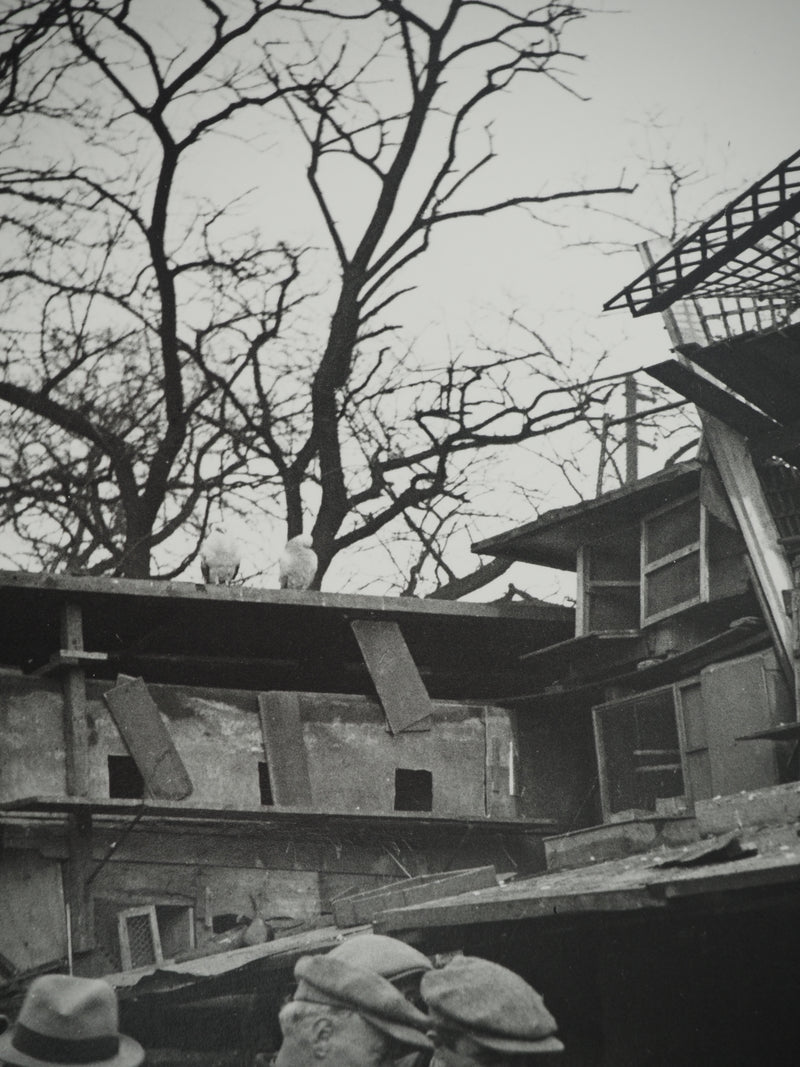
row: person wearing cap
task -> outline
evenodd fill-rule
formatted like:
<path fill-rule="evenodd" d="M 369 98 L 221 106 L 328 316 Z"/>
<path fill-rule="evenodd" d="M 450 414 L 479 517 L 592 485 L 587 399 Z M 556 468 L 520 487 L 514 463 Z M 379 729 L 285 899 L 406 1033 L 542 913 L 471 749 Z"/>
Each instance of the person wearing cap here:
<path fill-rule="evenodd" d="M 68 1064 L 77 1067 L 138 1067 L 144 1061 L 144 1049 L 132 1038 L 119 1033 L 117 999 L 114 990 L 102 980 L 60 975 L 45 975 L 34 980 L 30 986 L 15 1024 L 0 1035 L 0 1063 L 17 1067 L 50 1067 Z"/>
<path fill-rule="evenodd" d="M 416 1007 L 424 1010 L 420 994 L 420 982 L 423 975 L 432 968 L 432 963 L 424 954 L 401 940 L 380 934 L 365 933 L 349 937 L 328 953 L 328 957 L 339 959 L 384 977 Z"/>
<path fill-rule="evenodd" d="M 456 956 L 442 969 L 428 971 L 422 978 L 421 993 L 430 1013 L 432 1024 L 431 1035 L 436 1049 L 430 1067 L 520 1067 L 529 1056 L 562 1051 L 564 1047 L 556 1035 L 557 1025 L 538 992 L 514 972 L 495 963 L 475 957 Z"/>
<path fill-rule="evenodd" d="M 306 1067 L 311 1063 L 326 1061 L 325 1067 L 388 1067 L 401 1056 L 416 1049 L 432 1049 L 432 1044 L 426 1033 L 429 1028 L 429 1018 L 416 1008 L 386 979 L 345 959 L 335 958 L 330 953 L 324 956 L 307 956 L 299 958 L 294 973 L 298 984 L 293 999 L 282 1007 L 279 1017 L 283 1040 L 275 1061 L 275 1067 Z"/>

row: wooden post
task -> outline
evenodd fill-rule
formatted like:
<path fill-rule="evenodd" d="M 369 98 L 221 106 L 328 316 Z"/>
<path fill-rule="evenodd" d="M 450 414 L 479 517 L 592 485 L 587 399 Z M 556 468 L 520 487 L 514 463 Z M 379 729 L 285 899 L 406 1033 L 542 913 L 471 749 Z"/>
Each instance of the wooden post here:
<path fill-rule="evenodd" d="M 73 950 L 78 953 L 87 951 L 94 947 L 93 912 L 87 881 L 91 867 L 92 818 L 88 811 L 68 815 L 68 844 L 69 854 L 65 874 L 65 893 L 72 925 L 71 936 Z M 64 745 L 65 749 L 65 792 L 71 797 L 87 797 L 89 792 L 87 706 L 84 668 L 78 666 L 64 666 L 62 672 Z M 62 607 L 60 625 L 61 649 L 65 651 L 83 651 L 82 613 L 79 603 L 69 602 Z"/>
<path fill-rule="evenodd" d="M 89 952 L 94 946 L 94 918 L 91 894 L 88 879 L 92 864 L 92 820 L 91 813 L 87 811 L 71 813 L 68 817 L 68 849 L 69 855 L 66 866 L 64 885 L 66 901 L 70 904 L 68 911 L 72 926 L 71 932 L 72 948 L 75 953 Z"/>
<path fill-rule="evenodd" d="M 88 740 L 85 677 L 84 669 L 79 666 L 64 666 L 62 670 L 62 682 L 64 701 L 63 723 L 64 727 L 66 793 L 71 796 L 84 797 L 88 795 Z M 61 648 L 65 651 L 83 651 L 82 609 L 75 603 L 65 603 L 61 613 Z"/>

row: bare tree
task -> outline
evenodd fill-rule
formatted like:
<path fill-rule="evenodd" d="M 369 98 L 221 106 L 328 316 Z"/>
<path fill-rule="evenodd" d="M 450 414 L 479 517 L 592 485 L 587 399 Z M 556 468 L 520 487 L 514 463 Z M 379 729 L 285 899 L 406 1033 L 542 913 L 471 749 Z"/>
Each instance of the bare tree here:
<path fill-rule="evenodd" d="M 286 304 L 284 292 L 295 275 L 295 259 L 285 248 L 265 249 L 257 239 L 230 247 L 221 223 L 227 205 L 195 205 L 187 215 L 186 182 L 198 145 L 246 111 L 268 107 L 283 94 L 260 74 L 267 22 L 277 13 L 301 11 L 306 2 L 253 4 L 242 14 L 226 14 L 211 0 L 195 3 L 191 47 L 159 38 L 158 27 L 137 20 L 137 4 L 69 0 L 44 0 L 12 6 L 2 17 L 6 136 L 0 173 L 3 237 L 0 267 L 2 319 L 0 399 L 18 415 L 9 445 L 14 456 L 0 483 L 0 496 L 7 520 L 48 562 L 139 577 L 150 575 L 153 550 L 193 521 L 202 533 L 213 497 L 235 487 L 242 462 L 208 417 L 214 390 L 195 368 L 206 344 L 238 343 L 242 290 L 259 289 L 257 330 L 276 331 Z M 190 543 L 171 570 L 179 574 L 197 548 Z"/>
<path fill-rule="evenodd" d="M 274 89 L 293 87 L 282 99 L 307 148 L 307 178 L 336 257 L 333 305 L 318 359 L 308 367 L 305 423 L 291 419 L 292 446 L 276 430 L 275 393 L 259 384 L 262 404 L 256 413 L 247 405 L 254 379 L 264 371 L 253 361 L 250 378 L 234 372 L 237 387 L 215 380 L 240 418 L 229 430 L 241 434 L 280 473 L 290 536 L 300 532 L 307 509 L 314 512 L 313 535 L 322 577 L 336 554 L 401 523 L 421 547 L 404 592 L 413 592 L 422 565 L 433 562 L 446 582 L 455 577 L 443 563 L 443 532 L 468 496 L 465 471 L 475 454 L 517 444 L 575 421 L 594 400 L 589 389 L 577 403 L 546 377 L 540 381 L 534 353 L 521 360 L 492 353 L 478 363 L 471 357 L 426 370 L 392 349 L 398 302 L 414 285 L 413 263 L 428 250 L 434 232 L 516 208 L 530 214 L 552 201 L 630 191 L 621 183 L 601 187 L 534 191 L 497 199 L 481 198 L 482 179 L 496 158 L 491 122 L 513 84 L 533 75 L 559 80 L 559 64 L 570 57 L 561 37 L 581 12 L 571 4 L 549 3 L 533 10 L 520 4 L 457 0 L 431 5 L 395 2 L 363 3 L 331 5 L 324 43 L 318 25 L 307 29 L 306 52 L 287 68 L 271 67 Z M 364 191 L 357 210 L 342 211 L 340 197 L 343 182 Z M 364 41 L 375 43 L 365 55 Z"/>
<path fill-rule="evenodd" d="M 534 75 L 561 83 L 571 56 L 562 39 L 581 11 L 571 4 L 448 0 L 433 4 L 396 0 L 346 0 L 329 6 L 312 0 L 191 0 L 191 42 L 184 42 L 126 0 L 20 0 L 0 16 L 6 140 L 0 172 L 2 334 L 0 398 L 13 415 L 1 459 L 0 500 L 7 520 L 45 563 L 141 577 L 150 574 L 157 548 L 163 574 L 180 574 L 194 557 L 214 500 L 280 503 L 290 537 L 301 530 L 312 513 L 320 581 L 337 553 L 402 528 L 421 546 L 404 591 L 414 592 L 424 568 L 434 585 L 454 578 L 444 559 L 447 532 L 469 504 L 475 458 L 572 424 L 603 399 L 604 385 L 574 394 L 533 351 L 524 359 L 488 351 L 433 364 L 396 349 L 400 300 L 415 284 L 414 266 L 435 234 L 512 208 L 533 215 L 555 201 L 628 191 L 622 181 L 585 188 L 528 190 L 494 199 L 485 180 L 497 155 L 490 126 L 509 93 Z M 274 132 L 276 109 L 283 109 L 306 152 L 305 175 L 335 261 L 324 291 L 311 282 L 314 255 L 259 236 L 250 223 L 235 231 L 236 204 L 198 201 L 198 149 L 250 116 Z M 338 198 L 344 183 L 359 190 L 358 206 L 344 209 Z M 301 317 L 316 292 L 328 310 Z"/>

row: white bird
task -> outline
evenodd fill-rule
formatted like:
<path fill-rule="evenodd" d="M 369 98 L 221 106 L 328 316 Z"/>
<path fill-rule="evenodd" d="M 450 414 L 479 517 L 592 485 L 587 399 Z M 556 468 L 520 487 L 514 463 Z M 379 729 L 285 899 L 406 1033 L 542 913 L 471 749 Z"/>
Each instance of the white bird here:
<path fill-rule="evenodd" d="M 229 584 L 234 580 L 238 573 L 241 561 L 241 555 L 239 547 L 235 539 L 221 526 L 216 526 L 212 530 L 202 548 L 200 564 L 203 578 L 206 584 Z"/>
<path fill-rule="evenodd" d="M 318 558 L 312 547 L 312 538 L 304 533 L 288 540 L 279 560 L 279 573 L 280 589 L 304 590 L 309 588 L 315 576 L 318 565 Z"/>

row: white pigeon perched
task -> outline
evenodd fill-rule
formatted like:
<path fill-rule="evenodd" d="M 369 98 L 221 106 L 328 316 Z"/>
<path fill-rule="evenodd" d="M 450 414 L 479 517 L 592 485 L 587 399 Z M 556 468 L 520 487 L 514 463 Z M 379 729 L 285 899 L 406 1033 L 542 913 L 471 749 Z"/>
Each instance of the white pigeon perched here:
<path fill-rule="evenodd" d="M 279 573 L 280 589 L 304 590 L 309 588 L 317 571 L 318 563 L 318 558 L 312 547 L 312 538 L 304 533 L 290 539 L 287 543 L 279 559 Z"/>
<path fill-rule="evenodd" d="M 216 526 L 211 531 L 201 550 L 200 567 L 205 584 L 230 584 L 237 575 L 241 561 L 241 554 L 236 540 L 221 526 Z"/>

